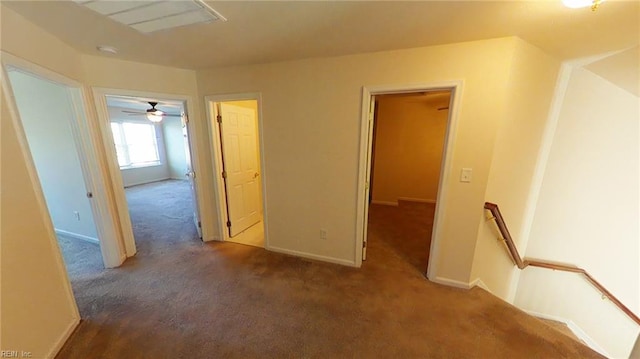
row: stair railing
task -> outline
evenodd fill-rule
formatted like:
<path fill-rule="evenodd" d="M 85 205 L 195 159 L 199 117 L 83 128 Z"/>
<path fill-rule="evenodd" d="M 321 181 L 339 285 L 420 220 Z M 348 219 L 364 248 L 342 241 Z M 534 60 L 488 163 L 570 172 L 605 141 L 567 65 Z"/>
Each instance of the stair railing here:
<path fill-rule="evenodd" d="M 503 217 L 497 204 L 486 202 L 484 208 L 490 212 L 492 216 L 489 220 L 494 220 L 502 236 L 500 240 L 504 241 L 511 259 L 516 266 L 522 270 L 529 266 L 576 273 L 582 274 L 593 286 L 601 292 L 603 296 L 610 300 L 613 303 L 636 323 L 640 326 L 640 318 L 634 313 L 584 269 L 576 266 L 545 261 L 529 259 L 521 257 L 510 234 Z"/>

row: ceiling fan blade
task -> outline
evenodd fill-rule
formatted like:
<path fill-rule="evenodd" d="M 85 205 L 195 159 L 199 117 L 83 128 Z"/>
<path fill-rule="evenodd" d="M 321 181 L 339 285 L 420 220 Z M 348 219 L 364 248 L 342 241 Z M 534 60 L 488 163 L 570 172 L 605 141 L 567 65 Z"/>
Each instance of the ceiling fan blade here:
<path fill-rule="evenodd" d="M 121 112 L 125 113 L 134 114 L 144 114 L 147 112 L 136 111 L 122 110 Z"/>
<path fill-rule="evenodd" d="M 162 116 L 167 117 L 182 117 L 182 115 L 178 114 L 171 114 L 166 113 L 162 114 Z"/>

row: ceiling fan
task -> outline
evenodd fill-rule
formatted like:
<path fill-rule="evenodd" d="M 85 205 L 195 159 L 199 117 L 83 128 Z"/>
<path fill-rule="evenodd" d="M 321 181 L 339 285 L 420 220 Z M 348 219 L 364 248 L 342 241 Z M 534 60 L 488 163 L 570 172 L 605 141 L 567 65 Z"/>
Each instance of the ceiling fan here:
<path fill-rule="evenodd" d="M 156 123 L 161 122 L 164 117 L 182 117 L 182 114 L 174 114 L 166 113 L 162 110 L 156 109 L 158 102 L 149 101 L 148 104 L 152 107 L 144 112 L 138 111 L 133 111 L 123 110 L 122 112 L 128 113 L 130 115 L 146 115 L 147 119 L 152 122 Z"/>

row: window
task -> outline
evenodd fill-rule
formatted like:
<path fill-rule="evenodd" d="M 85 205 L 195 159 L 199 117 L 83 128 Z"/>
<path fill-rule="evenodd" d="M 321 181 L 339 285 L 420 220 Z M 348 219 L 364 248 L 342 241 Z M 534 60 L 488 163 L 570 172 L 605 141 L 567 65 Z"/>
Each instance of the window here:
<path fill-rule="evenodd" d="M 159 165 L 160 161 L 155 127 L 153 124 L 126 122 L 111 122 L 111 128 L 115 144 L 118 161 L 120 168 L 139 167 Z"/>

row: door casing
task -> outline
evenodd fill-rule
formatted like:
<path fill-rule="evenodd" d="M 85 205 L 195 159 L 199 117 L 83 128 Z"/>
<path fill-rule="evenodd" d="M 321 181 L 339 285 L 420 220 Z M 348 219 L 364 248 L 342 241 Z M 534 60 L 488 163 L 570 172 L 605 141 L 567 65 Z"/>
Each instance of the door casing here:
<path fill-rule="evenodd" d="M 117 214 L 113 209 L 113 204 L 110 200 L 107 184 L 99 159 L 98 136 L 98 131 L 95 118 L 90 110 L 90 100 L 91 94 L 89 88 L 74 80 L 18 57 L 2 51 L 1 56 L 2 60 L 3 90 L 7 96 L 8 104 L 12 113 L 14 113 L 13 120 L 17 130 L 18 139 L 24 152 L 29 153 L 29 147 L 8 78 L 7 73 L 9 69 L 29 74 L 39 78 L 65 87 L 69 90 L 74 114 L 71 125 L 87 191 L 92 193 L 91 206 L 105 268 L 119 267 L 125 261 L 124 245 L 120 236 L 119 225 Z M 52 241 L 56 236 L 33 161 L 29 160 L 27 164 L 41 209 L 43 217 L 48 219 Z M 64 270 L 61 254 L 59 260 Z"/>
<path fill-rule="evenodd" d="M 125 191 L 115 150 L 112 145 L 114 142 L 110 127 L 110 120 L 107 102 L 107 96 L 117 96 L 162 99 L 183 102 L 185 112 L 190 120 L 187 128 L 189 135 L 191 154 L 191 162 L 196 175 L 195 186 L 196 196 L 195 200 L 197 204 L 202 226 L 202 237 L 206 242 L 208 231 L 208 222 L 203 210 L 205 196 L 203 194 L 202 181 L 197 180 L 198 174 L 202 174 L 197 148 L 195 144 L 196 138 L 195 130 L 192 122 L 194 117 L 192 111 L 196 108 L 193 98 L 189 96 L 141 91 L 119 89 L 101 88 L 95 87 L 92 92 L 98 114 L 99 126 L 103 142 L 103 149 L 106 154 L 110 176 L 113 186 L 113 191 L 117 208 L 117 212 L 121 225 L 123 241 L 125 245 L 126 257 L 130 257 L 136 254 L 136 246 L 131 223 Z"/>
<path fill-rule="evenodd" d="M 214 104 L 221 102 L 252 100 L 257 101 L 258 132 L 259 144 L 259 157 L 261 173 L 260 178 L 262 189 L 262 205 L 264 233 L 264 243 L 265 249 L 270 249 L 268 234 L 268 211 L 266 190 L 267 172 L 265 164 L 262 112 L 261 93 L 240 93 L 238 94 L 216 95 L 205 96 L 205 102 L 210 136 L 210 148 L 213 159 L 214 176 L 213 176 L 215 192 L 218 223 L 218 235 L 215 239 L 221 241 L 227 241 L 230 237 L 226 225 L 228 218 L 226 204 L 226 194 L 222 177 L 222 157 L 221 152 L 220 131 L 216 121 L 217 111 Z"/>
<path fill-rule="evenodd" d="M 460 103 L 462 98 L 463 82 L 462 80 L 435 83 L 404 85 L 374 86 L 363 86 L 362 91 L 359 168 L 357 200 L 356 227 L 356 246 L 355 250 L 356 266 L 361 267 L 363 258 L 363 244 L 367 238 L 368 201 L 371 163 L 373 118 L 370 122 L 370 110 L 375 95 L 437 91 L 447 90 L 451 92 L 450 108 L 443 152 L 443 159 L 441 167 L 433 229 L 430 256 L 426 273 L 427 278 L 431 280 L 437 277 L 440 254 L 439 250 L 448 193 L 448 184 L 452 172 L 454 140 L 455 142 Z"/>

